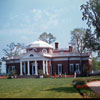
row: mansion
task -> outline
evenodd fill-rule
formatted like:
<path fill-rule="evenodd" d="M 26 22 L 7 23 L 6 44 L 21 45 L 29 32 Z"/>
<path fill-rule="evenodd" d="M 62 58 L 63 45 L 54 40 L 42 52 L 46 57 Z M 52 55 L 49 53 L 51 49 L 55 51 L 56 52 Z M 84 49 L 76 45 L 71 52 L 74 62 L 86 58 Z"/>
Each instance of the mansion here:
<path fill-rule="evenodd" d="M 76 70 L 76 73 L 82 75 L 80 74 L 84 73 L 87 69 L 89 73 L 90 72 L 92 71 L 92 58 L 91 53 L 83 53 L 80 57 L 80 54 L 75 52 L 74 51 L 72 46 L 68 46 L 70 47 L 67 49 L 60 49 L 59 47 L 59 43 L 57 42 L 55 42 L 55 48 L 49 44 L 41 40 L 40 40 L 33 42 L 27 46 L 26 51 L 26 52 L 21 53 L 20 56 L 12 57 L 10 57 L 6 58 L 6 72 L 9 73 L 11 71 L 16 70 L 17 74 L 17 75 L 21 76 L 28 75 L 37 75 L 39 74 L 39 70 L 42 70 L 43 74 L 52 75 L 55 73 L 59 75 L 65 74 L 68 75 L 73 75 Z"/>

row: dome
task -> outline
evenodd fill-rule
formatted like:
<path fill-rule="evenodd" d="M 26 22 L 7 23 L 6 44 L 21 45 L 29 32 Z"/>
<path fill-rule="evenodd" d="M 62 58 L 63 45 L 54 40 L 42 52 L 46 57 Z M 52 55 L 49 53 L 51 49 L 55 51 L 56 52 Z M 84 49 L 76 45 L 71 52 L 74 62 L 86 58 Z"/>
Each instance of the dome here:
<path fill-rule="evenodd" d="M 53 48 L 51 45 L 46 42 L 42 41 L 43 40 L 40 40 L 33 42 L 27 47 L 30 48 L 39 48 L 37 47 L 42 48 Z"/>

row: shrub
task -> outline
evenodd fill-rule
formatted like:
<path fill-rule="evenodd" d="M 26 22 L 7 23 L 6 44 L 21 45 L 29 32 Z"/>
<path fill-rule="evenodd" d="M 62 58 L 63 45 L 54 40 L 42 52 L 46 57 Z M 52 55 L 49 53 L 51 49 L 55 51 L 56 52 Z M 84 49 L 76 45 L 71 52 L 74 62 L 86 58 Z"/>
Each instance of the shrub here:
<path fill-rule="evenodd" d="M 100 94 L 97 94 L 93 92 L 94 91 L 90 89 L 86 84 L 88 82 L 99 80 L 100 80 L 99 78 L 90 78 L 88 79 L 74 79 L 73 82 L 73 86 L 78 90 L 80 94 L 84 96 L 86 98 L 100 98 Z"/>

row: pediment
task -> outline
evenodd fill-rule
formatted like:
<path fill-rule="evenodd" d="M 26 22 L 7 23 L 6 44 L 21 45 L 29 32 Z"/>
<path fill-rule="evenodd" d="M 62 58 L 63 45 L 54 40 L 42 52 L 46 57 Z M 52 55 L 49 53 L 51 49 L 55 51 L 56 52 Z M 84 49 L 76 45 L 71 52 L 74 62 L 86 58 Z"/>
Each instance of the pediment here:
<path fill-rule="evenodd" d="M 21 55 L 20 58 L 24 59 L 25 58 L 39 58 L 43 57 L 43 55 L 39 53 L 34 52 L 32 51 L 33 52 L 29 52 Z"/>

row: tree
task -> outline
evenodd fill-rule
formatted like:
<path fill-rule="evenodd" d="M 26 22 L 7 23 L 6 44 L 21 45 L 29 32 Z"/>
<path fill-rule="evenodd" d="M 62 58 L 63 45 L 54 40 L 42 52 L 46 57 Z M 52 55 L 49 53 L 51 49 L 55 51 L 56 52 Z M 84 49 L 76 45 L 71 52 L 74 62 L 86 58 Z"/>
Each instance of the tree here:
<path fill-rule="evenodd" d="M 86 29 L 82 28 L 76 28 L 72 31 L 71 32 L 71 39 L 70 44 L 74 47 L 74 51 L 80 54 L 80 65 L 81 69 L 83 69 L 82 62 L 82 58 L 81 60 L 82 54 L 82 53 L 86 51 L 85 44 L 84 45 L 84 40 L 86 32 Z M 81 70 L 81 74 L 83 74 L 83 70 Z"/>
<path fill-rule="evenodd" d="M 75 51 L 81 54 L 81 53 L 85 51 L 85 45 L 84 47 L 85 43 L 84 45 L 84 40 L 86 32 L 86 29 L 82 28 L 76 28 L 72 31 L 71 32 L 71 39 L 70 43 L 74 48 Z"/>
<path fill-rule="evenodd" d="M 94 51 L 100 50 L 100 0 L 88 0 L 90 1 L 86 2 L 86 4 L 83 4 L 79 7 L 81 7 L 83 17 L 82 18 L 83 21 L 86 21 L 86 23 L 88 26 L 88 28 L 86 32 L 86 36 L 84 41 L 84 43 L 86 39 L 86 47 L 89 48 Z"/>
<path fill-rule="evenodd" d="M 55 38 L 51 33 L 48 34 L 46 32 L 42 33 L 39 37 L 39 39 L 46 42 L 50 44 L 56 40 L 56 36 Z"/>
<path fill-rule="evenodd" d="M 20 44 L 20 43 L 15 44 L 13 41 L 12 44 L 11 42 L 8 46 L 7 44 L 7 48 L 2 50 L 4 51 L 4 52 L 7 57 L 17 56 L 20 55 L 21 51 L 21 50 L 25 48 L 24 44 Z M 1 58 L 4 59 L 6 57 Z"/>
<path fill-rule="evenodd" d="M 98 65 L 98 62 L 96 57 L 95 56 L 92 60 L 93 68 L 93 70 L 97 70 L 100 69 Z"/>

